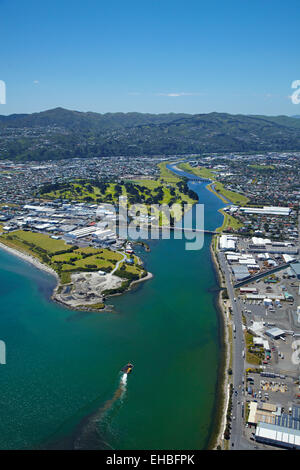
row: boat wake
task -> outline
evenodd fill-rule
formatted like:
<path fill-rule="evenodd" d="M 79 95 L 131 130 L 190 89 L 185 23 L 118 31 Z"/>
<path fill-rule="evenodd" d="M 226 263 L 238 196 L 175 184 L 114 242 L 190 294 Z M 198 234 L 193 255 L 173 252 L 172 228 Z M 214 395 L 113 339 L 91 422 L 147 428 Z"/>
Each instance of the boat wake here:
<path fill-rule="evenodd" d="M 110 426 L 112 417 L 112 411 L 116 412 L 122 406 L 127 390 L 127 381 L 128 375 L 125 371 L 121 376 L 118 386 L 112 398 L 106 401 L 103 406 L 87 417 L 80 424 L 73 441 L 73 450 L 82 450 L 86 449 L 90 450 L 97 449 L 99 450 L 112 449 L 108 443 L 104 441 L 103 436 L 105 434 L 105 430 Z"/>

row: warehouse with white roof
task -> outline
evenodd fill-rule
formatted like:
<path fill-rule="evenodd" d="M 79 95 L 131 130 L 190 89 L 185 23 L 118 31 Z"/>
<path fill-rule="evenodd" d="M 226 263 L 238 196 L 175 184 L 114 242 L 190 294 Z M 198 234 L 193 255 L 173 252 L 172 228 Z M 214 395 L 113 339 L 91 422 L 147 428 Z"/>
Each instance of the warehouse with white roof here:
<path fill-rule="evenodd" d="M 289 216 L 291 211 L 291 208 L 287 207 L 273 206 L 264 206 L 263 208 L 251 207 L 241 207 L 240 210 L 246 214 L 255 214 L 270 215 Z"/>
<path fill-rule="evenodd" d="M 273 445 L 290 449 L 300 449 L 300 430 L 284 427 L 272 424 L 264 423 L 259 423 L 257 426 L 255 436 L 256 441 L 266 444 Z"/>
<path fill-rule="evenodd" d="M 223 234 L 220 238 L 219 245 L 221 251 L 235 251 L 236 249 L 236 241 L 235 237 Z"/>

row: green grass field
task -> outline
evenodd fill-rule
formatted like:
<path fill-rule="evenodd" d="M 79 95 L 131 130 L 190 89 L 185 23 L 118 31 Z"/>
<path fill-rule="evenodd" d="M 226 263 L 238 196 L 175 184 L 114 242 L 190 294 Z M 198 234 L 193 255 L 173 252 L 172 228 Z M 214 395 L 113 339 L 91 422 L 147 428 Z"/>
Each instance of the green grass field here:
<path fill-rule="evenodd" d="M 194 204 L 197 199 L 192 198 L 187 194 L 182 193 L 177 185 L 182 179 L 176 175 L 170 170 L 166 168 L 167 162 L 163 162 L 158 164 L 160 170 L 160 174 L 157 180 L 136 180 L 135 182 L 141 186 L 145 186 L 154 191 L 159 188 L 162 188 L 163 196 L 158 204 L 174 205 L 172 204 L 180 204 L 183 202 L 186 204 Z M 160 220 L 159 225 L 168 225 L 168 220 L 166 216 L 162 213 L 160 216 Z M 173 215 L 176 220 L 180 220 L 182 215 L 181 210 L 176 210 Z M 160 214 L 155 213 L 156 217 Z"/>
<path fill-rule="evenodd" d="M 57 272 L 60 277 L 62 285 L 71 282 L 70 272 L 103 270 L 109 272 L 115 267 L 116 263 L 122 259 L 122 254 L 103 248 L 99 249 L 91 247 L 79 248 L 65 244 L 63 241 L 49 238 L 47 235 L 18 230 L 14 232 L 0 236 L 0 241 L 9 246 L 37 258 L 44 263 L 47 264 Z M 127 272 L 140 272 L 138 257 L 134 256 L 134 265 L 126 265 Z"/>
<path fill-rule="evenodd" d="M 80 248 L 68 245 L 60 240 L 52 239 L 46 235 L 20 230 L 0 235 L 0 242 L 10 247 L 36 258 L 53 269 L 58 274 L 60 282 L 57 288 L 59 293 L 62 289 L 62 286 L 68 284 L 72 283 L 71 275 L 77 272 L 105 271 L 109 273 L 116 267 L 116 263 L 123 259 L 123 254 L 104 248 L 98 248 L 88 247 Z M 124 292 L 130 285 L 132 281 L 142 278 L 147 272 L 141 265 L 139 258 L 135 255 L 131 257 L 134 263 L 133 265 L 122 262 L 113 274 L 123 279 L 121 288 L 114 289 L 106 292 L 106 295 L 118 292 Z M 79 307 L 99 310 L 104 308 L 104 304 L 99 303 L 92 305 L 82 305 Z"/>
<path fill-rule="evenodd" d="M 140 276 L 141 271 L 142 267 L 141 269 L 137 264 L 133 265 L 127 264 L 128 263 L 123 263 L 120 265 L 120 269 L 123 266 L 125 266 L 125 270 L 130 273 L 139 275 Z"/>
<path fill-rule="evenodd" d="M 224 197 L 229 201 L 233 203 L 234 204 L 243 206 L 247 204 L 249 200 L 247 197 L 239 193 L 229 190 L 226 189 L 222 183 L 216 182 L 215 181 L 214 186 L 217 194 L 219 194 Z"/>
<path fill-rule="evenodd" d="M 122 257 L 120 254 L 111 250 L 103 248 L 99 249 L 90 247 L 85 247 L 83 248 L 79 248 L 75 250 L 74 249 L 74 253 L 77 253 L 81 255 L 87 255 L 85 254 L 93 255 L 97 254 L 99 256 L 104 259 L 109 260 L 119 261 Z"/>
<path fill-rule="evenodd" d="M 196 202 L 197 198 L 187 187 L 183 179 L 176 175 L 166 167 L 167 162 L 162 162 L 158 165 L 160 173 L 156 180 L 152 179 L 143 179 L 128 181 L 124 181 L 124 184 L 110 183 L 99 183 L 92 185 L 90 181 L 79 180 L 66 183 L 59 189 L 42 193 L 43 199 L 54 199 L 58 198 L 95 203 L 110 203 L 116 205 L 119 203 L 119 195 L 127 196 L 129 208 L 134 204 L 139 203 L 144 204 L 145 215 L 151 205 L 154 209 L 154 214 L 158 221 L 157 223 L 161 226 L 170 224 L 168 217 L 161 211 L 155 208 L 155 205 L 166 205 L 173 208 L 171 215 L 177 222 L 182 216 L 181 206 L 183 203 L 192 205 Z M 190 209 L 185 206 L 185 210 Z"/>
<path fill-rule="evenodd" d="M 244 225 L 239 221 L 239 220 L 228 214 L 222 210 L 218 210 L 224 215 L 223 225 L 216 229 L 217 232 L 221 232 L 227 230 L 231 228 L 232 229 L 235 231 Z"/>
<path fill-rule="evenodd" d="M 188 163 L 181 163 L 178 165 L 178 169 L 179 168 L 190 173 L 192 173 L 200 177 L 214 180 L 216 177 L 216 173 L 211 171 L 210 169 L 204 167 L 196 168 L 191 167 Z"/>
<path fill-rule="evenodd" d="M 35 246 L 47 251 L 50 254 L 54 254 L 61 251 L 69 249 L 69 247 L 63 240 L 59 240 L 53 239 L 49 236 L 39 233 L 34 233 L 34 232 L 18 230 L 18 231 L 13 232 L 12 236 L 17 238 L 21 242 L 26 242 L 35 245 Z"/>
<path fill-rule="evenodd" d="M 118 204 L 120 195 L 127 197 L 130 206 L 135 203 L 142 203 L 147 205 L 156 204 L 165 204 L 170 205 L 183 202 L 188 203 L 194 203 L 196 199 L 185 193 L 176 185 L 183 180 L 166 168 L 166 162 L 163 162 L 158 165 L 160 170 L 160 174 L 157 180 L 148 179 L 129 181 L 124 182 L 124 184 L 110 183 L 103 183 L 100 187 L 93 185 L 88 181 L 76 181 L 65 183 L 61 189 L 45 192 L 41 195 L 43 199 L 55 199 L 59 198 L 83 202 L 98 203 L 105 203 Z"/>
<path fill-rule="evenodd" d="M 166 168 L 166 165 L 169 163 L 167 162 L 162 162 L 158 164 L 159 170 L 160 168 L 160 174 L 159 179 L 165 183 L 170 184 L 175 184 L 177 183 L 182 179 L 170 170 Z"/>
<path fill-rule="evenodd" d="M 115 263 L 108 261 L 110 260 L 104 259 L 100 256 L 102 255 L 95 254 L 97 255 L 93 255 L 86 258 L 82 258 L 75 261 L 73 265 L 66 263 L 65 262 L 62 266 L 62 271 L 66 271 L 70 270 L 75 272 L 80 270 L 82 268 L 93 271 L 94 270 L 100 270 L 113 269 Z"/>
<path fill-rule="evenodd" d="M 250 201 L 247 197 L 239 193 L 226 189 L 223 184 L 217 181 L 217 172 L 214 172 L 209 169 L 205 168 L 192 168 L 188 163 L 183 163 L 178 166 L 183 170 L 201 177 L 211 179 L 214 187 L 213 189 L 212 184 L 208 185 L 208 189 L 215 193 L 221 199 L 226 203 L 228 201 L 234 204 L 239 205 L 245 205 Z"/>
<path fill-rule="evenodd" d="M 65 262 L 67 263 L 73 260 L 77 259 L 81 259 L 81 255 L 78 253 L 76 253 L 76 250 L 70 253 L 67 253 L 56 255 L 52 257 L 52 262 Z"/>
<path fill-rule="evenodd" d="M 89 202 L 95 202 L 99 203 L 104 202 L 117 203 L 119 195 L 116 195 L 116 183 L 108 183 L 106 188 L 103 193 L 97 186 L 93 186 L 88 182 L 81 181 L 83 182 L 72 182 L 68 183 L 68 187 L 44 193 L 43 193 L 42 197 L 46 199 L 55 199 L 60 198 L 68 200 L 74 200 L 82 202 L 86 201 Z M 125 187 L 122 185 L 122 195 L 126 195 Z"/>
<path fill-rule="evenodd" d="M 152 191 L 153 190 L 157 189 L 159 186 L 159 182 L 156 180 L 148 179 L 150 180 L 145 179 L 143 180 L 133 180 L 133 182 L 141 186 L 143 186 L 147 188 Z"/>
<path fill-rule="evenodd" d="M 75 249 L 70 253 L 65 253 L 51 257 L 51 262 L 60 267 L 61 272 L 70 271 L 75 272 L 83 269 L 86 270 L 100 270 L 111 271 L 114 267 L 116 262 L 122 259 L 122 255 L 108 249 L 100 249 L 89 247 L 82 248 Z"/>

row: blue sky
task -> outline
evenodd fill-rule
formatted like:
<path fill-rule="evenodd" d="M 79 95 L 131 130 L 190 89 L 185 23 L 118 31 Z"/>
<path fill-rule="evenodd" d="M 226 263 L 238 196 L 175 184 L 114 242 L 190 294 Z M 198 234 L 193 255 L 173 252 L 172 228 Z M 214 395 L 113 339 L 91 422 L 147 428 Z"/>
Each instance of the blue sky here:
<path fill-rule="evenodd" d="M 211 111 L 251 114 L 300 114 L 300 105 L 294 105 L 288 97 L 292 94 L 291 83 L 300 78 L 300 53 L 299 42 L 300 7 L 299 0 L 123 0 L 59 0 L 0 0 L 1 27 L 0 32 L 0 79 L 5 81 L 7 89 L 6 104 L 0 104 L 0 114 L 35 112 L 60 106 L 70 109 L 100 112 L 133 111 L 157 113 L 168 112 L 206 113 Z"/>

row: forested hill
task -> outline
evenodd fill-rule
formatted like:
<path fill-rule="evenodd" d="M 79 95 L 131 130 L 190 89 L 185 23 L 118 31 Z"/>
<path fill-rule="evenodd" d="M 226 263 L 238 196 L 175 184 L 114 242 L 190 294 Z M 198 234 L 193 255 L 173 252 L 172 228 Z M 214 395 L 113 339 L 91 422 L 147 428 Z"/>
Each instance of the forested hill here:
<path fill-rule="evenodd" d="M 300 151 L 300 119 L 284 116 L 259 116 L 233 115 L 222 113 L 196 114 L 197 115 L 179 114 L 108 113 L 105 114 L 72 111 L 61 108 L 57 108 L 43 112 L 30 114 L 16 114 L 8 116 L 0 116 L 0 158 L 18 160 L 41 160 L 80 157 L 94 157 L 124 155 L 134 155 L 183 154 L 208 152 L 245 151 Z"/>

